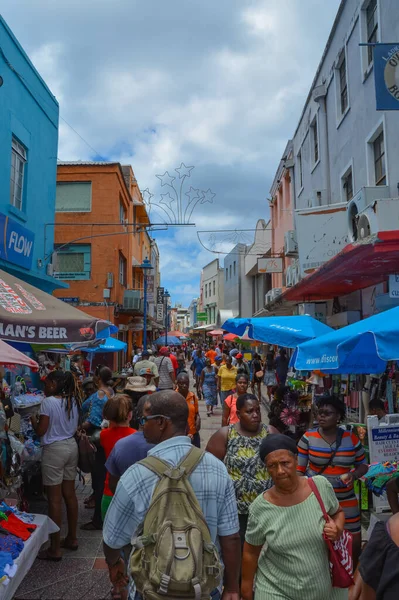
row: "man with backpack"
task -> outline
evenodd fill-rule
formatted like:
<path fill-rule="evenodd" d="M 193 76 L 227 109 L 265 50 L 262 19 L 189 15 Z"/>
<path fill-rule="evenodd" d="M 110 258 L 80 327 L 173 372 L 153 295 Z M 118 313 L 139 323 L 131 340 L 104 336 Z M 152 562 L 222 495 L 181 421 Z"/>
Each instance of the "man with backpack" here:
<path fill-rule="evenodd" d="M 127 581 L 124 561 L 120 551 L 132 542 L 133 548 L 128 566 L 128 573 L 133 580 L 129 598 L 142 598 L 135 591 L 150 599 L 213 600 L 239 600 L 240 544 L 238 519 L 234 488 L 223 463 L 210 454 L 192 446 L 190 438 L 185 435 L 188 415 L 187 402 L 178 392 L 164 391 L 149 395 L 144 406 L 142 421 L 144 435 L 147 441 L 156 445 L 148 454 L 147 458 L 129 468 L 120 479 L 115 495 L 108 510 L 103 529 L 104 552 L 113 586 L 123 586 Z M 222 579 L 224 588 L 221 596 Z"/>

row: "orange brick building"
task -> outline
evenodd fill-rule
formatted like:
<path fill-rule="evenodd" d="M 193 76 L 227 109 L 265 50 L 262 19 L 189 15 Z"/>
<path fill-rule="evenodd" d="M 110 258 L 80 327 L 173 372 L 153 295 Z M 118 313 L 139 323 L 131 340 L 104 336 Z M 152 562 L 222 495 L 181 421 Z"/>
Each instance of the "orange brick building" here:
<path fill-rule="evenodd" d="M 119 338 L 128 343 L 127 356 L 96 355 L 96 362 L 119 368 L 126 359 L 130 359 L 133 346 L 142 344 L 143 306 L 143 273 L 139 266 L 146 257 L 151 258 L 151 240 L 142 225 L 149 224 L 147 212 L 131 166 L 123 166 L 118 163 L 98 162 L 60 162 L 58 166 L 55 229 L 55 258 L 53 262 L 55 276 L 69 284 L 69 290 L 57 290 L 55 295 L 71 303 L 81 310 L 97 317 L 109 320 L 119 327 Z"/>

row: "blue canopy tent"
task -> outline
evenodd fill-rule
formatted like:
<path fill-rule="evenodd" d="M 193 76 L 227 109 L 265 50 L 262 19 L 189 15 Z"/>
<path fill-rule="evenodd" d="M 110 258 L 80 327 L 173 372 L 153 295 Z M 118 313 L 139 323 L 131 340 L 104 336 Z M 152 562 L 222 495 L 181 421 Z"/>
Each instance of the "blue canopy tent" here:
<path fill-rule="evenodd" d="M 179 338 L 172 336 L 167 336 L 166 344 L 165 341 L 165 336 L 161 336 L 155 340 L 154 343 L 157 346 L 166 346 L 164 345 L 171 346 L 180 346 L 182 342 Z"/>
<path fill-rule="evenodd" d="M 300 344 L 308 340 L 322 336 L 332 331 L 330 327 L 307 315 L 299 316 L 263 317 L 229 319 L 222 325 L 222 329 L 242 337 L 248 328 L 247 334 L 249 338 L 259 341 L 275 345 L 291 348 L 295 348 Z"/>
<path fill-rule="evenodd" d="M 80 346 L 78 349 L 84 352 L 91 353 L 110 353 L 123 351 L 127 351 L 127 343 L 122 341 L 115 338 L 109 337 L 104 340 L 98 345 L 84 347 Z"/>
<path fill-rule="evenodd" d="M 361 374 L 380 373 L 385 370 L 387 360 L 399 360 L 399 306 L 392 309 L 378 314 L 328 334 L 320 338 L 301 344 L 298 349 L 294 364 L 295 368 L 299 370 L 312 370 L 316 369 L 329 373 L 346 373 Z"/>

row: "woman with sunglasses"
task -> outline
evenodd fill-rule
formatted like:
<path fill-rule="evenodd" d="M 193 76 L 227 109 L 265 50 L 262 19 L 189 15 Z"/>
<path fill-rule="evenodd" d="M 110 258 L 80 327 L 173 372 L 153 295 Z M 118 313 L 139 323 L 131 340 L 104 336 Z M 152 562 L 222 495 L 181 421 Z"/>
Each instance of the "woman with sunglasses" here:
<path fill-rule="evenodd" d="M 345 513 L 345 527 L 353 536 L 353 555 L 354 567 L 356 567 L 361 549 L 361 530 L 359 506 L 354 491 L 353 483 L 367 472 L 368 468 L 363 447 L 357 436 L 351 432 L 343 430 L 339 425 L 345 418 L 346 410 L 345 403 L 333 396 L 324 396 L 317 402 L 318 427 L 308 431 L 303 435 L 298 445 L 298 473 L 309 476 L 322 475 L 332 484 L 337 499 Z"/>

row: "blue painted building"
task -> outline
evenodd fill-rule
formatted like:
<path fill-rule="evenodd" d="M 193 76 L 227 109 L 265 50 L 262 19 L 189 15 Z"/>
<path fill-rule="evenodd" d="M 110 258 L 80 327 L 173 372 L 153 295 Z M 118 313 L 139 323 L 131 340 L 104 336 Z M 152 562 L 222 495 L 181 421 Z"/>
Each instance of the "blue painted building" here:
<path fill-rule="evenodd" d="M 59 109 L 58 103 L 33 65 L 0 14 L 0 268 L 43 290 L 51 293 L 55 288 L 69 287 L 51 276 L 51 256 L 53 251 L 56 181 Z"/>

